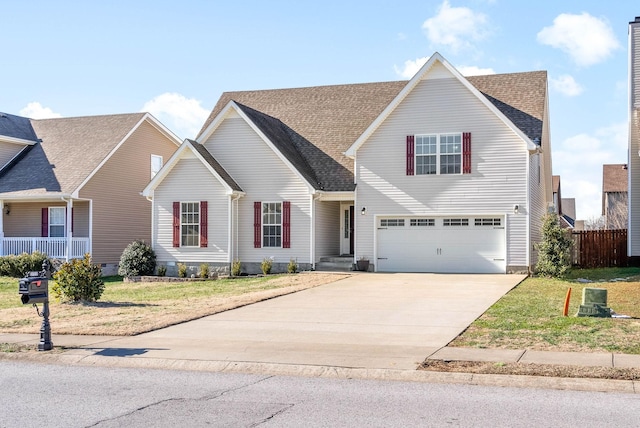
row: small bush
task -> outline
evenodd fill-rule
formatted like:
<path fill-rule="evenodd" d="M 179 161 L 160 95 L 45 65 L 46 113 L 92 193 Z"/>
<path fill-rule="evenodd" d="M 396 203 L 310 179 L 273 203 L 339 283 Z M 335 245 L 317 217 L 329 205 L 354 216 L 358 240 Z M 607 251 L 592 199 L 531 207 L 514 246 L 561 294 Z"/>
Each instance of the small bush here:
<path fill-rule="evenodd" d="M 158 267 L 158 276 L 162 277 L 166 276 L 167 268 L 165 265 L 161 265 L 159 266 Z"/>
<path fill-rule="evenodd" d="M 209 278 L 209 265 L 206 263 L 202 263 L 200 266 L 200 272 L 199 274 L 201 278 Z"/>
<path fill-rule="evenodd" d="M 49 258 L 44 254 L 37 251 L 31 254 L 25 253 L 18 255 L 11 255 L 0 257 L 0 276 L 7 276 L 17 278 L 22 278 L 27 272 L 34 271 L 41 271 L 43 262 Z"/>
<path fill-rule="evenodd" d="M 63 263 L 53 277 L 55 283 L 52 288 L 52 294 L 56 299 L 64 301 L 96 301 L 100 299 L 105 287 L 100 266 L 92 264 L 90 255 L 86 253 L 83 259 L 75 259 L 69 262 Z"/>
<path fill-rule="evenodd" d="M 542 235 L 542 240 L 535 247 L 538 251 L 538 260 L 536 266 L 536 273 L 541 276 L 562 278 L 567 274 L 571 266 L 571 250 L 573 243 L 569 235 L 569 232 L 562 228 L 557 215 L 550 213 L 543 216 Z"/>
<path fill-rule="evenodd" d="M 231 275 L 234 276 L 240 276 L 242 267 L 240 260 L 236 259 L 234 260 L 233 260 L 231 268 Z"/>
<path fill-rule="evenodd" d="M 179 263 L 177 264 L 178 272 L 178 277 L 182 278 L 186 278 L 187 276 L 187 265 L 183 263 Z"/>
<path fill-rule="evenodd" d="M 143 241 L 137 240 L 127 246 L 121 255 L 118 274 L 127 277 L 143 275 L 153 275 L 156 265 L 156 255 L 153 249 Z"/>
<path fill-rule="evenodd" d="M 290 259 L 287 268 L 288 273 L 296 273 L 298 269 L 298 267 L 297 263 L 294 259 Z"/>
<path fill-rule="evenodd" d="M 266 275 L 270 274 L 272 269 L 273 261 L 271 258 L 264 258 L 262 262 L 261 263 L 261 269 L 264 275 Z"/>

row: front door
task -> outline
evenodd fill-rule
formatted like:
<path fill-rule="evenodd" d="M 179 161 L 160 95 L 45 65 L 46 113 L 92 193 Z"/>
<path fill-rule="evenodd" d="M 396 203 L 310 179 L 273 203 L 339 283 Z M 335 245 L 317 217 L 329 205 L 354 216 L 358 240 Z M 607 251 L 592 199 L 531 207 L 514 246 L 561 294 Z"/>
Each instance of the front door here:
<path fill-rule="evenodd" d="M 341 204 L 341 254 L 354 254 L 354 206 L 346 204 Z"/>

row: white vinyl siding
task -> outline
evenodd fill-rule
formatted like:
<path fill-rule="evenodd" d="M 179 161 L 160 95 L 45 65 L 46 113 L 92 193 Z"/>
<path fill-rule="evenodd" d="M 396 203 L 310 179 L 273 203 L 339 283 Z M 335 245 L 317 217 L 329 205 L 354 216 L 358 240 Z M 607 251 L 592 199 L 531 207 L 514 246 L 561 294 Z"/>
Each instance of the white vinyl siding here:
<path fill-rule="evenodd" d="M 526 215 L 513 215 L 513 207 L 517 204 L 526 213 L 528 154 L 525 142 L 455 78 L 439 78 L 421 81 L 360 148 L 357 153 L 357 206 L 367 206 L 367 215 L 356 217 L 357 256 L 373 254 L 375 230 L 373 214 L 384 215 L 475 215 L 505 213 L 506 217 L 508 250 L 506 265 L 526 266 Z M 433 134 L 471 132 L 471 174 L 406 176 L 406 135 Z M 434 68 L 445 68 L 437 63 Z"/>
<path fill-rule="evenodd" d="M 226 118 L 213 133 L 204 145 L 239 185 L 246 195 L 239 199 L 237 217 L 233 216 L 238 225 L 238 259 L 244 262 L 260 262 L 266 257 L 272 257 L 276 263 L 287 263 L 291 258 L 301 263 L 311 263 L 310 256 L 311 228 L 310 217 L 311 213 L 309 189 L 305 184 L 241 117 L 235 116 Z M 291 225 L 290 248 L 254 248 L 254 202 L 273 202 L 276 201 L 291 201 L 290 221 Z"/>
<path fill-rule="evenodd" d="M 169 174 L 155 190 L 154 197 L 153 223 L 157 227 L 153 237 L 156 254 L 159 263 L 170 261 L 195 263 L 204 262 L 230 262 L 228 254 L 228 216 L 230 199 L 222 185 L 198 159 L 186 153 L 186 157 L 178 161 Z M 208 244 L 207 248 L 193 247 L 173 247 L 173 202 L 208 201 Z"/>
<path fill-rule="evenodd" d="M 631 94 L 629 120 L 630 120 L 629 129 L 629 192 L 628 196 L 629 210 L 628 255 L 634 257 L 640 257 L 640 185 L 636 184 L 640 182 L 640 23 L 630 24 L 629 39 L 630 59 L 631 63 L 629 80 Z"/>
<path fill-rule="evenodd" d="M 631 97 L 631 106 L 635 109 L 640 109 L 640 23 L 635 23 L 630 26 L 629 37 L 629 43 L 631 67 L 630 85 Z"/>
<path fill-rule="evenodd" d="M 316 246 L 315 257 L 315 261 L 318 262 L 320 257 L 338 255 L 340 252 L 340 202 L 334 201 L 315 201 L 315 222 L 316 226 L 315 233 Z"/>

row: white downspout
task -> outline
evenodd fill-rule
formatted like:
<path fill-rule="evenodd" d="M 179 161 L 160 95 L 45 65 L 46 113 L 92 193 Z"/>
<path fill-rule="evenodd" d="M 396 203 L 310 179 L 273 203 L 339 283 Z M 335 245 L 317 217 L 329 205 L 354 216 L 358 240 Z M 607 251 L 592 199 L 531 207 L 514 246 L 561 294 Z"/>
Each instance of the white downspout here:
<path fill-rule="evenodd" d="M 155 203 L 153 197 L 154 196 L 147 196 L 146 199 L 152 204 L 151 207 L 151 246 L 154 250 L 155 252 L 156 246 L 155 222 Z"/>
<path fill-rule="evenodd" d="M 93 240 L 93 201 L 91 198 L 89 201 L 89 247 L 88 249 L 90 254 L 93 254 L 92 248 Z"/>

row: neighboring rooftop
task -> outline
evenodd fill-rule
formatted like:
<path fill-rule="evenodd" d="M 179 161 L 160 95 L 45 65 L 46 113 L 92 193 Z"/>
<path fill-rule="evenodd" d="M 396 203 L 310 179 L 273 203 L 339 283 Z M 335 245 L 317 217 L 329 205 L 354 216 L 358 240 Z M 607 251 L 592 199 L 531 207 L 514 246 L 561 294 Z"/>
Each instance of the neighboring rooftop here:
<path fill-rule="evenodd" d="M 146 114 L 144 113 L 127 114 L 32 120 L 26 119 L 41 142 L 35 145 L 27 152 L 10 168 L 4 172 L 0 181 L 0 192 L 3 196 L 36 195 L 54 192 L 69 194 L 77 189 Z"/>
<path fill-rule="evenodd" d="M 603 193 L 620 192 L 628 192 L 628 169 L 627 164 L 607 164 L 603 166 Z"/>

